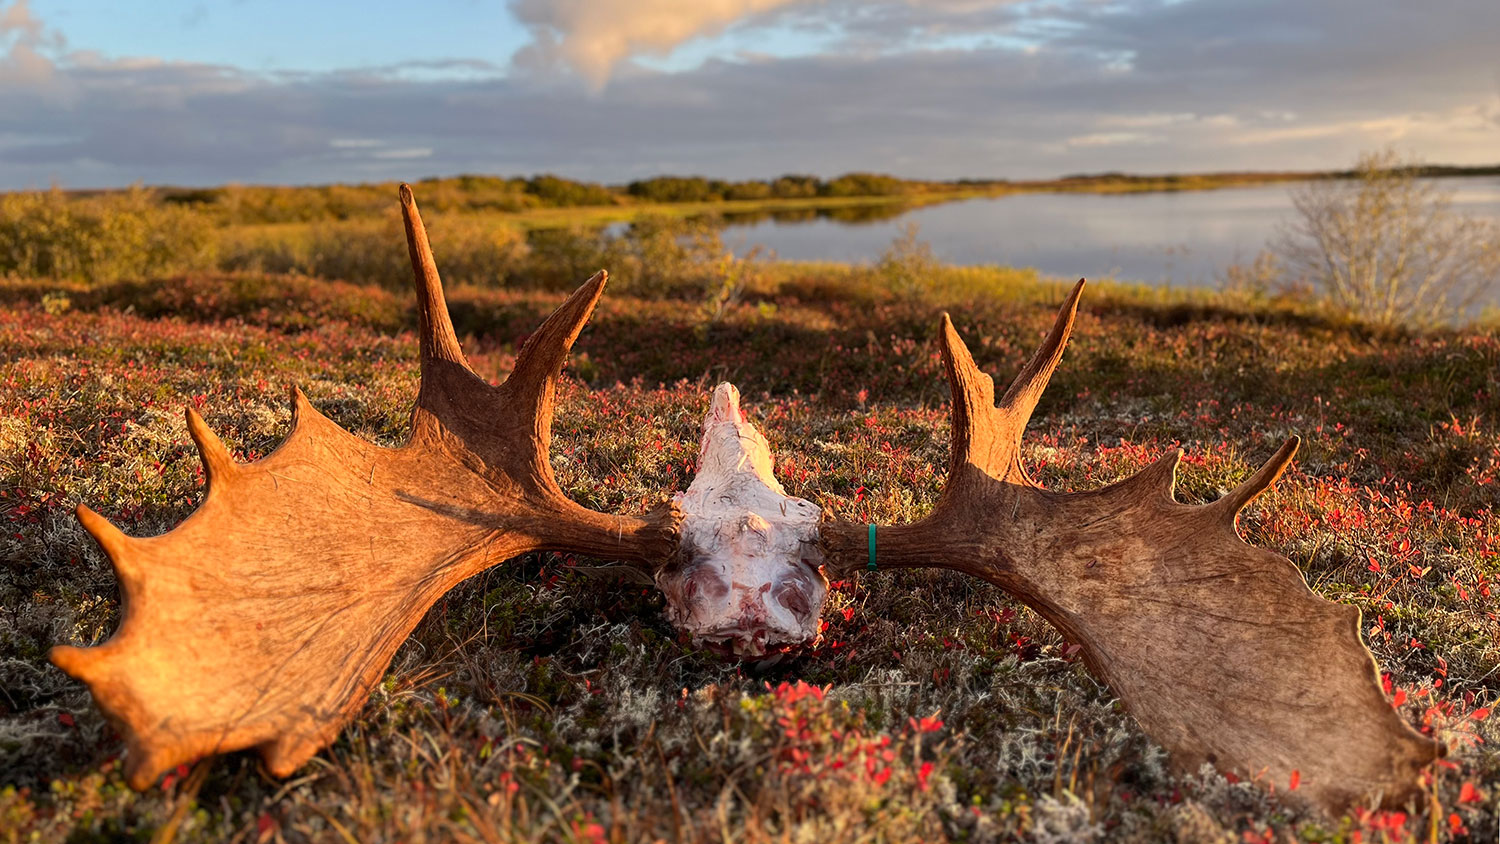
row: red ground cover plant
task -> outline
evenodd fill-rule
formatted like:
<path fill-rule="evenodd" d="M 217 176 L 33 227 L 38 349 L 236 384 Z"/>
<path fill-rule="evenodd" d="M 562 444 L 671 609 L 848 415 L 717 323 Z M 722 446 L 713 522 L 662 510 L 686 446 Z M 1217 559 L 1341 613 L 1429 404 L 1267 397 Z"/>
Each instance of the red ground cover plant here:
<path fill-rule="evenodd" d="M 287 783 L 270 779 L 245 755 L 171 773 L 146 794 L 124 788 L 117 742 L 80 687 L 44 661 L 54 642 L 94 643 L 113 629 L 119 601 L 110 568 L 70 515 L 82 499 L 135 535 L 159 534 L 189 512 L 204 482 L 180 410 L 191 402 L 241 460 L 269 452 L 287 432 L 286 385 L 295 381 L 334 422 L 387 445 L 403 431 L 416 380 L 416 351 L 404 298 L 376 289 L 283 276 L 203 276 L 90 288 L 20 280 L 0 284 L 0 841 L 120 838 L 173 828 L 177 840 L 636 841 L 780 840 L 791 831 L 815 840 L 1017 840 L 1472 841 L 1494 836 L 1500 787 L 1495 706 L 1500 693 L 1500 550 L 1494 511 L 1500 467 L 1500 338 L 1483 331 L 1396 335 L 1278 307 L 1166 301 L 1108 287 L 1092 297 L 1026 440 L 1026 459 L 1040 483 L 1068 492 L 1128 476 L 1174 445 L 1186 448 L 1177 491 L 1184 502 L 1218 498 L 1291 432 L 1305 439 L 1293 471 L 1240 521 L 1249 540 L 1289 555 L 1320 594 L 1358 606 L 1393 705 L 1416 726 L 1451 745 L 1421 805 L 1332 819 L 1300 814 L 1275 796 L 1301 782 L 1269 783 L 1274 793 L 1206 771 L 1178 774 L 1077 661 L 1077 648 L 994 588 L 942 572 L 882 573 L 834 583 L 820 645 L 800 659 L 760 672 L 697 651 L 671 633 L 657 591 L 630 570 L 574 556 L 531 554 L 461 584 L 420 623 L 363 713 L 333 746 Z M 639 510 L 689 483 L 708 389 L 733 379 L 772 446 L 786 488 L 850 517 L 892 523 L 925 513 L 941 487 L 947 451 L 946 395 L 930 328 L 940 306 L 952 311 L 982 368 L 1008 378 L 1045 331 L 1060 292 L 1046 286 L 938 299 L 889 298 L 823 284 L 813 269 L 797 270 L 707 327 L 695 301 L 608 296 L 579 342 L 561 392 L 552 463 L 566 493 L 596 510 Z M 452 297 L 457 329 L 478 372 L 498 381 L 527 329 L 561 299 L 553 294 L 460 289 Z"/>

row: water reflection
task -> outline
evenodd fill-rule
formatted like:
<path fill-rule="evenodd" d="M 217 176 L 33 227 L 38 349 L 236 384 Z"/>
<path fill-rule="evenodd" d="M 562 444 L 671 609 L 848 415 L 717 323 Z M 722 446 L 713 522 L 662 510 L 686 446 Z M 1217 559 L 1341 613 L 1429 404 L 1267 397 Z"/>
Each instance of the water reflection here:
<path fill-rule="evenodd" d="M 900 202 L 883 202 L 832 208 L 800 208 L 730 212 L 720 215 L 720 219 L 728 226 L 749 226 L 769 221 L 778 224 L 793 224 L 826 220 L 847 225 L 858 225 L 892 220 L 913 210 L 911 204 Z"/>
<path fill-rule="evenodd" d="M 1035 267 L 1047 274 L 1069 277 L 1116 278 L 1179 286 L 1215 284 L 1227 264 L 1250 261 L 1292 216 L 1287 184 L 1190 192 L 1123 194 L 1029 194 L 913 208 L 892 204 L 812 211 L 776 212 L 749 219 L 725 217 L 724 242 L 740 250 L 765 245 L 783 259 L 866 262 L 878 259 L 907 222 L 915 222 L 939 259 L 958 264 L 997 264 Z M 1500 220 L 1500 177 L 1437 179 L 1440 190 L 1453 191 L 1454 209 Z"/>

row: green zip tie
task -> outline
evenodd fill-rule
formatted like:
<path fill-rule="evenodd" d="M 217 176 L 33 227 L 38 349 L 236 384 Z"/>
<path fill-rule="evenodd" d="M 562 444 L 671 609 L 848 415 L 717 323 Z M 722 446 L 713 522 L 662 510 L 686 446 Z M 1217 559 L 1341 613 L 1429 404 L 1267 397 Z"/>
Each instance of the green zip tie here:
<path fill-rule="evenodd" d="M 868 551 L 869 555 L 867 569 L 868 571 L 873 572 L 877 570 L 876 555 L 876 525 L 868 524 Z"/>

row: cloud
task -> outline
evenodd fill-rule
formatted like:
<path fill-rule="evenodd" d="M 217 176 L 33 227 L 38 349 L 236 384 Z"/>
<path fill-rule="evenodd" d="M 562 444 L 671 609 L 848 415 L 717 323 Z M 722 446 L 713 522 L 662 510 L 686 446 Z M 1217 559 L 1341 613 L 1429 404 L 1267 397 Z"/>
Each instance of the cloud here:
<path fill-rule="evenodd" d="M 41 21 L 33 16 L 30 12 L 28 0 L 18 0 L 0 12 L 0 35 L 15 36 L 35 42 L 43 38 L 44 30 Z"/>
<path fill-rule="evenodd" d="M 415 147 L 411 148 L 383 149 L 370 153 L 373 158 L 381 160 L 399 160 L 422 159 L 430 158 L 433 153 L 432 147 Z"/>
<path fill-rule="evenodd" d="M 229 67 L 52 51 L 51 79 L 0 85 L 0 187 L 101 186 L 133 183 L 316 182 L 383 180 L 465 172 L 512 173 L 548 172 L 611 182 L 669 172 L 752 179 L 790 172 L 885 171 L 913 177 L 1040 177 L 1109 170 L 1149 172 L 1344 167 L 1361 151 L 1393 141 L 1433 161 L 1493 162 L 1500 147 L 1500 85 L 1490 40 L 1500 28 L 1500 5 L 1490 0 L 1436 0 L 1436 7 L 1373 8 L 1353 0 L 1225 0 L 1170 3 L 1136 0 L 1105 14 L 1092 3 L 1049 7 L 1049 19 L 1028 18 L 1021 30 L 1053 32 L 1046 39 L 956 47 L 946 44 L 827 51 L 751 62 L 717 56 L 688 71 L 619 73 L 600 94 L 473 62 L 266 75 Z M 785 26 L 787 16 L 833 21 L 850 9 L 831 0 L 825 7 L 780 7 L 756 25 Z M 990 14 L 994 8 L 947 2 L 941 15 Z"/>
<path fill-rule="evenodd" d="M 54 63 L 43 51 L 50 49 L 61 49 L 64 43 L 60 35 L 48 32 L 40 20 L 31 13 L 28 0 L 18 0 L 0 11 L 0 72 L 0 84 L 33 85 L 48 82 L 53 77 Z"/>
<path fill-rule="evenodd" d="M 517 64 L 524 67 L 546 67 L 558 60 L 565 61 L 597 91 L 603 88 L 619 61 L 641 53 L 665 54 L 692 38 L 715 35 L 747 16 L 810 0 L 512 0 L 510 7 L 514 16 L 530 29 L 535 43 L 518 54 Z"/>
<path fill-rule="evenodd" d="M 1078 147 L 1094 147 L 1113 146 L 1125 144 L 1135 144 L 1158 143 L 1166 140 L 1164 136 L 1135 132 L 1107 132 L 1103 133 L 1094 133 L 1068 138 L 1066 142 L 1069 146 Z"/>

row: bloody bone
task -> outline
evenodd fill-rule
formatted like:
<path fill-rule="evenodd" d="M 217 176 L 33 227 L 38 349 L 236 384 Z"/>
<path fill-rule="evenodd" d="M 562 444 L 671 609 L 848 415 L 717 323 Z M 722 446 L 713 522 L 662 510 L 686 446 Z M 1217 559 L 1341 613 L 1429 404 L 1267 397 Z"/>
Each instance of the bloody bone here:
<path fill-rule="evenodd" d="M 772 458 L 765 437 L 741 414 L 737 388 L 727 383 L 717 386 L 704 422 L 697 474 L 686 493 L 676 498 L 683 514 L 678 560 L 657 572 L 656 581 L 668 597 L 668 616 L 696 640 L 734 656 L 768 661 L 815 639 L 827 590 L 818 543 L 819 508 L 806 500 L 788 496 L 774 476 Z"/>

